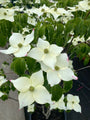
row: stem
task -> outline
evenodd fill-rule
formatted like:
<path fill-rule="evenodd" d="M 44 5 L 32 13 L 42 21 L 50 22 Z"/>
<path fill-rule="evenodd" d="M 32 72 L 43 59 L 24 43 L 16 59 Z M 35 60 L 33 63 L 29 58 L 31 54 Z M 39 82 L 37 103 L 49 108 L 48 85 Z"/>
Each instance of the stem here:
<path fill-rule="evenodd" d="M 77 72 L 83 70 L 87 68 L 90 68 L 90 66 L 88 66 L 75 70 Z"/>
<path fill-rule="evenodd" d="M 46 113 L 45 110 L 44 106 L 42 106 L 42 112 L 46 118 L 47 119 L 48 119 L 51 113 L 50 108 L 51 107 L 48 107 Z"/>

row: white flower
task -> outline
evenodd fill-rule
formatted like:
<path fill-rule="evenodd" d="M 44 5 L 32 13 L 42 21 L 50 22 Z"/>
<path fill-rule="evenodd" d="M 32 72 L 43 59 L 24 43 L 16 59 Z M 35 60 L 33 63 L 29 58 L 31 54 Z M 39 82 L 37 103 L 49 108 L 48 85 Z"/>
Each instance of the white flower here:
<path fill-rule="evenodd" d="M 54 44 L 50 45 L 48 41 L 42 40 L 44 39 L 39 38 L 37 45 L 37 47 L 32 49 L 28 55 L 33 58 L 37 60 L 37 61 L 41 61 L 45 64 L 53 69 L 56 62 L 56 56 L 58 56 L 61 52 L 63 49 L 63 48 L 58 46 Z"/>
<path fill-rule="evenodd" d="M 23 31 L 22 34 L 25 34 L 25 32 L 29 33 L 29 28 L 25 27 L 24 29 L 23 27 Z"/>
<path fill-rule="evenodd" d="M 67 81 L 71 81 L 69 80 L 76 79 L 77 81 L 77 78 L 74 74 L 74 73 L 71 68 L 72 67 L 71 62 L 70 60 L 70 63 L 67 55 L 68 54 L 63 53 L 61 54 L 57 57 L 57 60 L 55 64 L 54 69 L 52 69 L 41 62 L 39 63 L 41 63 L 41 67 L 43 71 L 47 72 L 47 77 L 48 83 L 52 86 L 56 85 L 57 84 L 62 80 Z"/>
<path fill-rule="evenodd" d="M 64 95 L 62 95 L 62 97 L 58 100 L 60 101 L 54 102 L 56 101 L 52 101 L 52 104 L 51 102 L 50 106 L 51 111 L 53 109 L 57 109 L 57 108 L 61 110 L 65 110 L 66 109 L 64 99 Z"/>
<path fill-rule="evenodd" d="M 49 6 L 48 8 L 45 4 L 39 8 L 33 8 L 30 10 L 32 14 L 33 13 L 34 13 L 38 15 L 39 16 L 43 15 L 43 14 L 48 12 L 49 8 Z"/>
<path fill-rule="evenodd" d="M 79 44 L 80 43 L 85 42 L 85 40 L 84 36 L 81 37 L 79 36 L 77 37 L 72 40 L 72 44 L 75 46 Z"/>
<path fill-rule="evenodd" d="M 0 90 L 0 96 L 1 98 L 4 94 L 4 92 L 3 94 Z"/>
<path fill-rule="evenodd" d="M 82 2 L 81 0 L 77 6 L 79 10 L 86 12 L 86 10 L 90 10 L 90 1 L 88 0 L 83 0 Z"/>
<path fill-rule="evenodd" d="M 81 114 L 81 106 L 79 104 L 80 101 L 78 96 L 74 96 L 70 94 L 68 94 L 67 97 L 67 110 L 75 110 L 76 112 L 80 112 Z"/>
<path fill-rule="evenodd" d="M 35 26 L 37 23 L 36 19 L 33 17 L 33 18 L 30 16 L 28 16 L 28 18 L 27 23 Z"/>
<path fill-rule="evenodd" d="M 35 3 L 40 3 L 40 0 L 35 0 Z"/>
<path fill-rule="evenodd" d="M 63 8 L 52 8 L 47 11 L 52 14 L 55 20 L 60 16 L 70 16 L 68 17 L 73 16 L 70 11 L 67 11 Z"/>
<path fill-rule="evenodd" d="M 28 53 L 31 47 L 29 44 L 30 43 L 33 41 L 34 37 L 34 29 L 31 34 L 29 34 L 25 37 L 25 41 L 23 35 L 19 33 L 13 33 L 9 40 L 10 46 L 7 50 L 0 50 L 1 53 L 9 54 L 13 54 L 12 53 L 16 56 L 14 57 L 22 57 L 26 55 L 27 53 L 27 51 Z"/>
<path fill-rule="evenodd" d="M 34 112 L 34 104 L 28 106 L 28 110 L 26 111 L 30 112 Z"/>
<path fill-rule="evenodd" d="M 9 4 L 10 0 L 0 0 L 0 4 L 3 5 L 5 5 L 6 6 L 8 2 Z"/>
<path fill-rule="evenodd" d="M 15 10 L 11 9 L 0 8 L 0 20 L 4 19 L 12 22 L 14 21 L 14 11 Z"/>
<path fill-rule="evenodd" d="M 44 82 L 43 75 L 42 71 L 38 71 L 40 72 L 33 73 L 31 77 L 29 78 L 25 77 L 21 77 L 15 80 L 12 80 L 12 82 L 18 91 L 20 91 L 19 98 L 18 96 L 20 107 L 20 109 L 26 106 L 27 106 L 31 105 L 34 101 L 40 104 L 50 103 L 51 101 L 51 96 L 44 86 L 43 87 Z"/>
<path fill-rule="evenodd" d="M 0 76 L 0 86 L 6 82 L 8 81 L 3 77 L 5 76 Z"/>
<path fill-rule="evenodd" d="M 73 12 L 80 10 L 81 11 L 87 12 L 85 11 L 90 10 L 90 1 L 86 0 L 82 0 L 84 1 L 79 1 L 78 5 L 77 5 L 73 7 L 67 7 L 71 10 L 67 10 Z"/>

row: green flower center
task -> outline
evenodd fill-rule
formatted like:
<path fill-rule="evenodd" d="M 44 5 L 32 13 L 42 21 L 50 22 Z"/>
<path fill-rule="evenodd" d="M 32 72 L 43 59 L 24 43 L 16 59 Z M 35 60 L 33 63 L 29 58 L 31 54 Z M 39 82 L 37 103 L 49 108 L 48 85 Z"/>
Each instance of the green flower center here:
<path fill-rule="evenodd" d="M 5 13 L 4 11 L 4 15 L 7 15 L 6 11 Z"/>
<path fill-rule="evenodd" d="M 45 12 L 45 9 L 42 8 L 41 11 L 44 12 Z"/>
<path fill-rule="evenodd" d="M 72 104 L 74 104 L 74 101 L 72 101 Z"/>
<path fill-rule="evenodd" d="M 78 6 L 76 6 L 75 9 L 78 9 Z"/>
<path fill-rule="evenodd" d="M 18 45 L 19 49 L 20 48 L 23 46 L 20 42 Z"/>
<path fill-rule="evenodd" d="M 55 66 L 55 70 L 58 71 L 60 68 L 57 66 Z"/>
<path fill-rule="evenodd" d="M 44 49 L 44 53 L 46 54 L 50 52 L 49 51 L 48 49 Z"/>
<path fill-rule="evenodd" d="M 90 7 L 90 2 L 88 4 Z"/>
<path fill-rule="evenodd" d="M 29 90 L 32 92 L 35 90 L 33 86 L 30 86 Z"/>
<path fill-rule="evenodd" d="M 54 11 L 57 11 L 57 8 L 54 8 Z"/>

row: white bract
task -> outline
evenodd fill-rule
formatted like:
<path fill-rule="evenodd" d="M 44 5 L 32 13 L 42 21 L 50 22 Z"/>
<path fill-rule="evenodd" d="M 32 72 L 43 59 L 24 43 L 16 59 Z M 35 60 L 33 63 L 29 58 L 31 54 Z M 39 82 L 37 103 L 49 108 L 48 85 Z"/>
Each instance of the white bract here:
<path fill-rule="evenodd" d="M 0 50 L 1 53 L 8 54 L 12 54 L 13 53 L 15 57 L 23 57 L 27 55 L 27 51 L 28 53 L 31 47 L 29 43 L 31 43 L 33 41 L 34 37 L 34 29 L 31 34 L 29 34 L 25 37 L 25 41 L 24 38 L 24 36 L 22 34 L 18 33 L 13 33 L 9 40 L 10 46 L 7 50 Z"/>
<path fill-rule="evenodd" d="M 59 83 L 60 81 L 61 83 L 61 80 L 65 81 L 69 81 L 73 79 L 77 80 L 78 79 L 74 74 L 73 70 L 71 69 L 72 67 L 71 63 L 72 64 L 71 60 L 70 59 L 70 63 L 68 57 L 66 53 L 63 53 L 61 54 L 57 57 L 57 60 L 54 66 L 54 69 L 52 69 L 41 62 L 39 63 L 41 63 L 41 67 L 43 71 L 47 72 L 47 77 L 48 83 L 52 86 L 53 86 Z"/>
<path fill-rule="evenodd" d="M 50 45 L 48 41 L 42 40 L 44 39 L 39 38 L 37 45 L 37 47 L 33 48 L 28 55 L 29 56 L 37 60 L 37 61 L 41 61 L 46 65 L 52 68 L 53 70 L 54 68 L 54 66 L 56 62 L 56 57 L 62 52 L 63 48 L 58 46 L 54 44 Z"/>
<path fill-rule="evenodd" d="M 52 101 L 52 103 L 50 105 L 50 110 L 54 109 L 58 109 L 57 108 L 61 110 L 65 110 L 66 109 L 64 99 L 64 95 L 62 95 L 62 97 L 58 100 L 60 101 L 54 102 L 56 101 Z"/>
<path fill-rule="evenodd" d="M 11 9 L 0 8 L 0 20 L 4 20 L 3 19 L 13 22 L 14 22 L 14 11 L 15 10 Z"/>
<path fill-rule="evenodd" d="M 0 86 L 6 82 L 8 81 L 3 77 L 5 76 L 0 76 Z"/>
<path fill-rule="evenodd" d="M 0 96 L 1 98 L 4 94 L 4 92 L 3 94 L 0 90 Z"/>
<path fill-rule="evenodd" d="M 80 101 L 78 96 L 73 96 L 72 94 L 68 94 L 67 97 L 67 110 L 75 110 L 76 112 L 80 112 L 81 114 L 81 106 L 79 104 Z"/>
<path fill-rule="evenodd" d="M 26 106 L 27 106 L 31 105 L 34 101 L 40 104 L 50 103 L 51 101 L 51 94 L 49 94 L 49 93 L 43 85 L 44 83 L 43 75 L 42 71 L 38 71 L 40 72 L 33 73 L 30 78 L 25 77 L 21 77 L 15 80 L 10 81 L 14 84 L 14 85 L 17 90 L 20 91 L 19 98 L 18 96 L 20 107 L 20 109 Z"/>
<path fill-rule="evenodd" d="M 34 112 L 34 104 L 28 106 L 28 110 L 26 111 L 30 112 Z"/>

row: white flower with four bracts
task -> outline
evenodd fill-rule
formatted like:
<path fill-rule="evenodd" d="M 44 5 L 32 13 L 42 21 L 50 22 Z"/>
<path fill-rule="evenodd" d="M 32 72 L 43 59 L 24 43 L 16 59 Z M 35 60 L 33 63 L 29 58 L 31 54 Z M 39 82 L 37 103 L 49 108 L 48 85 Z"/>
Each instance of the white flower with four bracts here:
<path fill-rule="evenodd" d="M 13 33 L 10 38 L 9 40 L 10 46 L 7 50 L 0 50 L 1 53 L 8 54 L 12 54 L 13 53 L 15 57 L 23 57 L 27 55 L 27 51 L 28 53 L 31 47 L 30 44 L 33 40 L 34 38 L 34 29 L 30 35 L 29 33 L 26 37 L 25 35 L 25 39 L 24 41 L 24 36 L 22 34 L 18 33 Z"/>
<path fill-rule="evenodd" d="M 42 70 L 46 72 L 47 72 L 47 77 L 48 83 L 52 86 L 53 86 L 59 83 L 60 81 L 61 83 L 61 80 L 65 81 L 69 81 L 73 79 L 77 80 L 78 79 L 74 74 L 73 70 L 71 68 L 71 60 L 70 63 L 68 57 L 66 53 L 61 53 L 57 58 L 57 60 L 54 66 L 54 69 L 52 69 L 41 62 L 40 62 Z"/>
<path fill-rule="evenodd" d="M 21 77 L 15 80 L 11 80 L 11 81 L 14 85 L 17 90 L 20 91 L 19 98 L 18 96 L 20 107 L 20 109 L 26 106 L 28 106 L 32 104 L 34 102 L 36 102 L 40 104 L 50 103 L 51 101 L 51 94 L 49 94 L 49 93 L 43 85 L 44 84 L 44 80 L 42 71 L 40 70 L 41 71 L 32 74 L 30 78 L 25 77 Z"/>
<path fill-rule="evenodd" d="M 12 9 L 0 8 L 0 20 L 4 20 L 4 19 L 9 21 L 14 22 L 14 10 Z"/>
<path fill-rule="evenodd" d="M 28 106 L 28 110 L 26 111 L 30 112 L 34 112 L 34 108 L 35 106 L 36 105 L 32 104 Z"/>
<path fill-rule="evenodd" d="M 61 110 L 65 110 L 66 109 L 64 99 L 64 95 L 60 96 L 62 97 L 57 101 L 58 102 L 52 101 L 50 105 L 50 110 L 54 109 L 58 109 L 57 108 Z"/>
<path fill-rule="evenodd" d="M 81 106 L 79 104 L 80 101 L 78 96 L 73 96 L 72 94 L 68 94 L 67 97 L 67 110 L 75 110 L 76 112 L 80 112 L 81 114 Z"/>
<path fill-rule="evenodd" d="M 44 39 L 39 38 L 37 45 L 38 46 L 34 48 L 29 52 L 28 56 L 29 56 L 35 59 L 40 62 L 41 61 L 46 65 L 52 68 L 53 69 L 56 62 L 56 57 L 62 52 L 63 48 L 58 46 L 54 44 L 50 45 L 48 41 L 42 40 Z"/>

